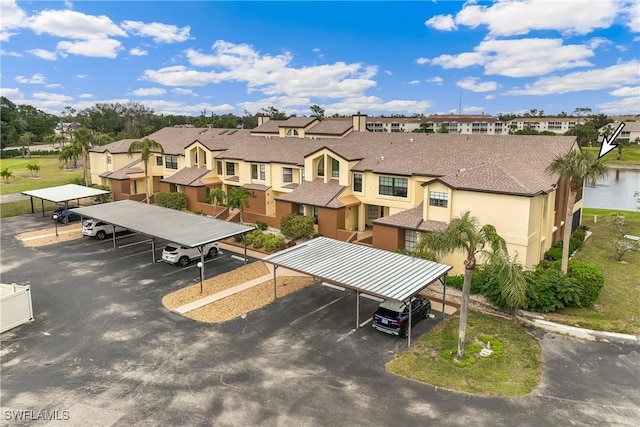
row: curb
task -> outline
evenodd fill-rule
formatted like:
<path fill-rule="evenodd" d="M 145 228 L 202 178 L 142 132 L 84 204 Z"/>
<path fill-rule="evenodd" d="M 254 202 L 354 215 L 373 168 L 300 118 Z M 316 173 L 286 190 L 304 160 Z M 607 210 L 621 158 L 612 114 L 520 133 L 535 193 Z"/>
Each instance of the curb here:
<path fill-rule="evenodd" d="M 636 345 L 640 346 L 640 340 L 638 336 L 629 334 L 599 331 L 574 327 L 543 320 L 540 315 L 533 313 L 525 313 L 521 311 L 517 316 L 518 319 L 531 326 L 548 332 L 560 334 L 588 341 L 620 344 L 627 345 Z"/>

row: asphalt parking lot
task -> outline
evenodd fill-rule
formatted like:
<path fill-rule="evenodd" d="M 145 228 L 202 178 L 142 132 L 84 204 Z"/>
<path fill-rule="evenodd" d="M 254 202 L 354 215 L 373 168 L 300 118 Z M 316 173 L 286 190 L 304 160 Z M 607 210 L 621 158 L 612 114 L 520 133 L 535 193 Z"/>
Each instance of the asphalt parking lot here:
<path fill-rule="evenodd" d="M 496 425 L 540 426 L 573 424 L 636 425 L 640 412 L 640 366 L 638 348 L 582 342 L 539 332 L 545 368 L 540 386 L 531 395 L 521 398 L 498 398 L 463 395 L 406 380 L 384 372 L 384 363 L 405 347 L 407 341 L 372 330 L 369 324 L 355 332 L 355 294 L 313 285 L 238 319 L 220 324 L 203 324 L 182 317 L 161 307 L 163 295 L 200 279 L 194 264 L 185 269 L 163 263 L 152 263 L 149 244 L 135 244 L 113 251 L 109 240 L 100 242 L 88 238 L 37 248 L 25 248 L 13 237 L 26 229 L 51 225 L 35 215 L 1 220 L 1 265 L 2 283 L 31 284 L 36 321 L 2 334 L 1 425 L 80 425 L 84 426 L 167 425 L 254 425 L 339 426 Z M 243 263 L 227 254 L 206 262 L 206 277 L 238 267 Z M 371 315 L 377 303 L 362 298 L 361 321 Z M 36 417 L 39 413 L 56 414 L 58 421 L 15 419 L 19 416 Z M 438 322 L 439 317 L 419 323 L 415 335 L 422 334 Z M 129 236 L 122 244 L 144 240 L 144 236 Z"/>

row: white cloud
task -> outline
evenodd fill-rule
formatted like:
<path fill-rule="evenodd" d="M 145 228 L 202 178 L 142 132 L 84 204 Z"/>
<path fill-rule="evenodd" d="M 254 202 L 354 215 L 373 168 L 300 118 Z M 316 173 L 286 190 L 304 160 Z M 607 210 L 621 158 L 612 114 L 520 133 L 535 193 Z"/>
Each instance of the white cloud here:
<path fill-rule="evenodd" d="M 493 91 L 497 89 L 497 82 L 490 81 L 484 82 L 479 82 L 477 77 L 468 77 L 460 81 L 456 82 L 456 85 L 463 89 L 469 90 L 475 92 L 484 92 Z"/>
<path fill-rule="evenodd" d="M 596 107 L 600 113 L 609 115 L 628 114 L 638 114 L 638 105 L 640 105 L 640 96 L 635 96 L 622 99 L 617 99 L 613 101 L 605 103 L 597 104 L 596 103 Z"/>
<path fill-rule="evenodd" d="M 88 99 L 93 97 L 94 96 L 90 93 L 83 93 L 79 95 L 78 94 L 78 98 L 83 99 Z"/>
<path fill-rule="evenodd" d="M 416 59 L 416 63 L 420 65 L 427 64 L 425 63 L 429 63 L 430 60 L 426 58 L 422 57 L 420 57 Z"/>
<path fill-rule="evenodd" d="M 19 88 L 12 88 L 0 87 L 0 95 L 12 100 L 22 99 L 23 96 Z"/>
<path fill-rule="evenodd" d="M 166 90 L 161 88 L 157 88 L 153 87 L 154 88 L 140 88 L 133 91 L 131 93 L 137 96 L 157 96 L 162 95 L 166 93 Z"/>
<path fill-rule="evenodd" d="M 98 38 L 106 38 L 109 36 L 118 36 L 125 37 L 128 35 L 115 24 L 107 16 L 103 15 L 98 16 L 90 15 L 70 10 L 45 10 L 37 14 L 27 18 L 28 26 L 37 34 L 41 34 L 45 33 L 54 36 L 62 38 L 67 38 L 75 40 L 88 40 Z"/>
<path fill-rule="evenodd" d="M 431 27 L 437 30 L 446 31 L 450 31 L 456 29 L 457 27 L 454 20 L 452 15 L 438 15 L 434 16 L 425 22 L 425 26 Z"/>
<path fill-rule="evenodd" d="M 491 36 L 506 36 L 526 34 L 536 30 L 553 30 L 565 33 L 578 34 L 587 34 L 596 29 L 608 28 L 623 11 L 623 4 L 616 0 L 581 0 L 563 1 L 533 0 L 503 0 L 488 5 L 465 4 L 462 9 L 455 17 L 455 24 L 476 28 L 481 25 L 487 25 Z"/>
<path fill-rule="evenodd" d="M 174 25 L 163 24 L 158 22 L 148 23 L 137 21 L 123 21 L 120 26 L 133 34 L 144 37 L 151 37 L 154 42 L 167 44 L 172 43 L 184 42 L 190 38 L 190 26 L 187 26 L 180 28 Z"/>
<path fill-rule="evenodd" d="M 78 79 L 85 79 L 89 77 L 89 76 L 83 74 L 79 74 L 75 77 Z"/>
<path fill-rule="evenodd" d="M 46 84 L 45 87 L 50 88 L 58 88 L 62 87 L 62 85 L 57 83 L 49 83 L 51 84 Z"/>
<path fill-rule="evenodd" d="M 9 41 L 10 38 L 19 33 L 16 31 L 8 31 L 14 29 L 18 29 L 24 27 L 24 22 L 26 18 L 26 14 L 13 0 L 7 1 L 0 1 L 0 16 L 2 16 L 2 30 L 0 30 L 0 41 L 5 42 Z"/>
<path fill-rule="evenodd" d="M 188 95 L 197 96 L 197 95 L 193 90 L 189 89 L 180 88 L 176 88 L 171 91 L 174 93 L 180 95 Z"/>
<path fill-rule="evenodd" d="M 636 96 L 640 96 L 640 86 L 630 87 L 626 86 L 614 90 L 608 93 L 613 96 L 623 97 Z M 640 106 L 640 102 L 638 105 Z"/>
<path fill-rule="evenodd" d="M 486 96 L 485 97 L 486 100 L 491 100 L 495 99 L 495 95 L 488 95 Z"/>
<path fill-rule="evenodd" d="M 390 76 L 392 76 L 392 72 L 388 70 L 385 70 L 384 73 Z"/>
<path fill-rule="evenodd" d="M 22 57 L 22 54 L 14 51 L 7 51 L 0 49 L 0 55 L 7 56 L 18 57 Z"/>
<path fill-rule="evenodd" d="M 50 51 L 43 49 L 32 49 L 27 51 L 29 53 L 42 59 L 48 60 L 52 61 L 57 59 L 58 57 L 58 53 L 54 51 Z"/>
<path fill-rule="evenodd" d="M 640 32 L 640 0 L 636 0 L 634 1 L 629 1 L 626 6 L 627 6 L 625 12 L 622 16 L 625 16 L 629 19 L 626 23 L 629 30 L 636 33 Z"/>
<path fill-rule="evenodd" d="M 34 74 L 32 77 L 28 77 L 20 75 L 15 77 L 16 82 L 23 84 L 43 84 L 47 81 L 46 80 L 45 76 L 41 74 Z"/>
<path fill-rule="evenodd" d="M 146 50 L 139 48 L 135 47 L 137 48 L 134 48 L 130 49 L 129 54 L 133 56 L 144 56 L 148 55 L 149 52 Z"/>
<path fill-rule="evenodd" d="M 313 97 L 339 98 L 360 96 L 368 89 L 374 87 L 377 82 L 371 79 L 378 71 L 377 67 L 357 63 L 349 64 L 341 62 L 297 68 L 290 67 L 293 57 L 289 52 L 273 56 L 255 51 L 249 44 L 235 44 L 219 40 L 213 44 L 213 54 L 205 54 L 189 48 L 185 53 L 190 64 L 197 67 L 210 68 L 207 72 L 190 69 L 183 65 L 170 66 L 155 70 L 145 70 L 142 79 L 168 86 L 200 86 L 223 82 L 245 82 L 249 93 L 260 92 L 268 96 Z"/>
<path fill-rule="evenodd" d="M 71 54 L 90 57 L 116 58 L 118 50 L 121 48 L 121 44 L 118 40 L 106 38 L 94 38 L 94 39 L 75 41 L 60 41 L 57 45 L 57 49 L 65 52 Z"/>
<path fill-rule="evenodd" d="M 479 106 L 464 106 L 462 109 L 462 113 L 465 114 L 473 114 L 482 113 L 484 112 L 484 108 Z"/>
<path fill-rule="evenodd" d="M 440 85 L 442 84 L 444 80 L 440 77 L 438 76 L 436 76 L 432 78 L 426 80 L 426 82 L 431 83 L 437 83 L 435 84 Z"/>
<path fill-rule="evenodd" d="M 592 66 L 586 59 L 594 56 L 593 50 L 584 45 L 563 45 L 562 39 L 524 38 L 526 39 L 502 40 L 496 40 L 488 39 L 483 41 L 471 52 L 464 52 L 457 55 L 441 55 L 431 60 L 432 64 L 441 66 L 445 68 L 465 68 L 473 66 L 483 66 L 485 74 L 513 77 L 526 77 L 543 75 L 554 71 L 578 67 Z"/>
<path fill-rule="evenodd" d="M 408 82 L 408 84 L 413 85 L 419 84 L 421 82 L 418 80 L 412 80 Z"/>
<path fill-rule="evenodd" d="M 35 92 L 29 100 L 24 101 L 33 105 L 37 105 L 39 109 L 47 110 L 52 111 L 61 111 L 65 107 L 70 104 L 73 99 L 72 97 L 62 94 L 46 92 Z"/>
<path fill-rule="evenodd" d="M 555 76 L 539 79 L 535 83 L 528 85 L 523 89 L 513 89 L 507 92 L 508 95 L 538 95 L 559 94 L 571 92 L 590 90 L 598 90 L 614 88 L 624 85 L 635 84 L 639 81 L 639 77 L 638 70 L 640 66 L 640 62 L 635 60 L 625 63 L 621 63 L 605 68 L 580 72 L 571 73 L 561 76 Z"/>

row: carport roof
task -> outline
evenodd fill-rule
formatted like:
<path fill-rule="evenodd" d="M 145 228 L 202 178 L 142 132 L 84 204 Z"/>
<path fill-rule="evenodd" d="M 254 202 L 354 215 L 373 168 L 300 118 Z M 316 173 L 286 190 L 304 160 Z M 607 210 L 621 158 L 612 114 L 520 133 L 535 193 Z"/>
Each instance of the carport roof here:
<path fill-rule="evenodd" d="M 414 295 L 447 273 L 452 266 L 383 250 L 335 240 L 324 237 L 320 237 L 266 257 L 263 260 L 272 264 L 314 276 L 323 280 L 382 298 L 403 301 Z"/>
<path fill-rule="evenodd" d="M 129 200 L 120 201 L 85 207 L 76 208 L 75 212 L 81 215 L 97 219 L 135 231 L 190 247 L 195 247 L 251 231 L 254 227 L 243 225 L 167 208 Z"/>
<path fill-rule="evenodd" d="M 97 196 L 107 194 L 109 194 L 109 191 L 102 190 L 74 184 L 68 184 L 59 186 L 44 188 L 35 190 L 23 191 L 22 194 L 28 196 L 35 197 L 57 203 L 78 199 Z"/>

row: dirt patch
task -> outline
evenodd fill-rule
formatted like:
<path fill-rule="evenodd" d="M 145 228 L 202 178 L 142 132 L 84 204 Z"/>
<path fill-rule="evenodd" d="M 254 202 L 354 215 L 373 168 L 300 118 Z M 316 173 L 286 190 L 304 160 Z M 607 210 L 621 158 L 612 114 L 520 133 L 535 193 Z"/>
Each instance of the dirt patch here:
<path fill-rule="evenodd" d="M 203 322 L 215 323 L 233 319 L 264 306 L 273 301 L 273 280 L 271 279 L 257 285 L 246 290 L 186 313 L 186 317 Z M 162 301 L 163 305 L 170 310 L 205 297 L 269 274 L 269 270 L 262 261 L 257 261 L 227 273 L 203 281 L 203 292 L 200 294 L 200 283 L 182 289 L 165 296 Z M 301 276 L 282 276 L 277 278 L 277 294 L 279 298 L 310 285 L 314 282 L 312 278 Z"/>
<path fill-rule="evenodd" d="M 38 247 L 72 240 L 82 238 L 82 229 L 81 224 L 74 224 L 70 225 L 62 225 L 58 226 L 58 236 L 56 236 L 56 231 L 55 227 L 22 233 L 16 236 L 17 239 L 21 241 L 24 246 L 29 247 Z"/>

